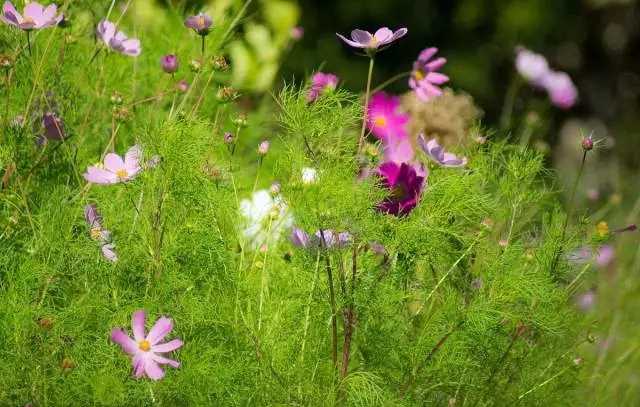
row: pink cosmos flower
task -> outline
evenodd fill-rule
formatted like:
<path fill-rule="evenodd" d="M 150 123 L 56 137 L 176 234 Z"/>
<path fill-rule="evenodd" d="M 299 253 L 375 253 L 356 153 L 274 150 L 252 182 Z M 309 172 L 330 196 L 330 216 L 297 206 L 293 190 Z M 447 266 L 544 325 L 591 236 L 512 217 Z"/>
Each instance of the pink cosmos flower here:
<path fill-rule="evenodd" d="M 409 115 L 399 111 L 400 107 L 400 101 L 399 97 L 389 95 L 384 92 L 377 92 L 372 96 L 368 106 L 367 121 L 367 127 L 376 137 L 383 140 L 391 136 L 400 137 L 407 137 L 406 126 L 409 120 Z"/>
<path fill-rule="evenodd" d="M 175 73 L 178 70 L 179 66 L 179 62 L 177 56 L 173 54 L 167 54 L 162 57 L 160 61 L 161 67 L 162 68 L 164 72 L 171 74 Z"/>
<path fill-rule="evenodd" d="M 199 14 L 187 17 L 184 23 L 185 27 L 193 29 L 199 36 L 204 36 L 208 35 L 213 22 L 211 17 L 208 15 L 203 13 L 199 13 Z"/>
<path fill-rule="evenodd" d="M 99 184 L 114 184 L 128 181 L 134 179 L 141 170 L 140 160 L 141 156 L 141 150 L 138 145 L 134 145 L 127 152 L 123 158 L 114 153 L 110 153 L 105 156 L 104 165 L 89 166 L 87 171 L 83 176 L 89 182 Z"/>
<path fill-rule="evenodd" d="M 445 58 L 441 58 L 432 59 L 439 50 L 434 47 L 424 49 L 419 55 L 418 59 L 414 62 L 413 67 L 409 81 L 409 85 L 415 92 L 417 97 L 424 101 L 428 101 L 435 97 L 442 95 L 442 90 L 436 85 L 441 85 L 449 81 L 449 77 L 436 71 L 443 67 L 446 62 Z"/>
<path fill-rule="evenodd" d="M 465 157 L 459 158 L 456 154 L 445 152 L 444 148 L 440 146 L 436 139 L 432 139 L 427 142 L 423 133 L 418 136 L 418 144 L 428 157 L 443 167 L 449 167 L 453 168 L 458 167 L 464 167 L 467 163 L 467 158 Z"/>
<path fill-rule="evenodd" d="M 156 322 L 147 335 L 145 335 L 145 324 L 146 314 L 144 310 L 139 310 L 133 313 L 132 323 L 133 338 L 129 337 L 127 333 L 120 328 L 114 328 L 111 332 L 111 340 L 115 343 L 119 344 L 126 353 L 132 356 L 132 362 L 134 377 L 139 378 L 146 376 L 153 380 L 159 380 L 164 377 L 165 372 L 159 365 L 167 364 L 175 368 L 180 366 L 179 362 L 162 356 L 159 354 L 171 352 L 181 347 L 184 343 L 179 339 L 174 339 L 165 343 L 159 343 L 173 328 L 173 323 L 171 319 L 162 317 Z"/>
<path fill-rule="evenodd" d="M 115 24 L 107 20 L 102 20 L 98 25 L 96 31 L 99 38 L 111 49 L 122 54 L 137 57 L 141 52 L 141 44 L 139 39 L 129 38 L 121 31 L 117 31 Z"/>
<path fill-rule="evenodd" d="M 13 4 L 9 1 L 5 1 L 2 9 L 2 13 L 0 16 L 0 20 L 7 24 L 12 25 L 26 31 L 45 28 L 57 25 L 63 18 L 62 14 L 57 15 L 57 7 L 54 3 L 46 7 L 36 2 L 30 2 L 25 5 L 22 15 L 18 13 Z"/>
<path fill-rule="evenodd" d="M 578 92 L 574 84 L 568 74 L 564 72 L 554 72 L 549 73 L 542 78 L 541 81 L 542 86 L 546 89 L 552 104 L 562 109 L 568 109 L 574 106 L 578 97 Z"/>
<path fill-rule="evenodd" d="M 307 101 L 311 103 L 315 101 L 323 93 L 336 89 L 339 79 L 336 75 L 329 73 L 317 72 L 312 76 L 311 83 L 311 87 L 307 96 Z"/>
<path fill-rule="evenodd" d="M 391 192 L 390 196 L 377 205 L 378 210 L 382 212 L 399 216 L 407 215 L 417 204 L 419 200 L 426 180 L 428 175 L 423 169 L 407 163 L 386 162 L 379 166 L 378 173 L 383 179 L 385 185 Z"/>
<path fill-rule="evenodd" d="M 518 47 L 516 50 L 516 58 L 515 63 L 516 69 L 521 76 L 534 86 L 542 86 L 542 79 L 551 72 L 547 61 L 544 56 L 531 51 L 523 47 Z"/>
<path fill-rule="evenodd" d="M 342 35 L 337 33 L 336 34 L 340 39 L 352 47 L 366 50 L 369 53 L 374 53 L 382 50 L 393 42 L 402 37 L 408 32 L 407 28 L 400 28 L 394 32 L 385 26 L 376 31 L 373 35 L 367 31 L 356 29 L 351 32 L 351 39 L 348 39 Z"/>

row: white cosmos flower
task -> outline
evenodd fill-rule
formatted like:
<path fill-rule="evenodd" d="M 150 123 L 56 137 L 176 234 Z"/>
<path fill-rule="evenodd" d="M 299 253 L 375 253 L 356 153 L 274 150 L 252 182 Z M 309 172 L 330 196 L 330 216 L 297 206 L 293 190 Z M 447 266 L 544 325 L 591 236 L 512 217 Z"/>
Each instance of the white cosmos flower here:
<path fill-rule="evenodd" d="M 285 229 L 290 228 L 293 222 L 293 218 L 288 210 L 288 206 L 284 200 L 280 195 L 273 196 L 267 189 L 255 191 L 250 199 L 243 199 L 240 203 L 240 213 L 243 219 L 243 236 L 247 241 L 252 249 L 257 249 L 264 245 L 268 247 L 277 243 Z"/>
<path fill-rule="evenodd" d="M 316 183 L 318 180 L 317 170 L 314 168 L 309 167 L 305 167 L 303 168 L 302 169 L 302 180 L 303 184 L 309 185 L 310 184 Z"/>

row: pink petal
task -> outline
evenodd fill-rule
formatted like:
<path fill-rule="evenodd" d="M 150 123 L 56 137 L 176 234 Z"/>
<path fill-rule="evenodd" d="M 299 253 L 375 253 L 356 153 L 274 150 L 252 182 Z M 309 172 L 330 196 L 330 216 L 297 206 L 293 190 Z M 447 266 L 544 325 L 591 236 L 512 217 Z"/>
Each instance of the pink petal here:
<path fill-rule="evenodd" d="M 151 347 L 151 351 L 154 352 L 161 353 L 165 353 L 170 352 L 183 346 L 183 341 L 179 339 L 175 339 L 168 342 L 160 344 L 155 345 Z"/>
<path fill-rule="evenodd" d="M 139 40 L 137 39 L 128 39 L 122 42 L 123 52 L 124 54 L 135 57 L 140 55 L 141 53 L 141 44 Z"/>
<path fill-rule="evenodd" d="M 165 317 L 161 317 L 154 325 L 150 331 L 146 339 L 150 342 L 151 345 L 155 345 L 167 335 L 173 328 L 173 323 L 171 319 Z"/>
<path fill-rule="evenodd" d="M 163 369 L 151 358 L 153 357 L 149 357 L 144 359 L 144 369 L 146 374 L 150 379 L 155 380 L 159 380 L 163 378 L 165 373 Z"/>
<path fill-rule="evenodd" d="M 124 160 L 124 164 L 126 169 L 130 172 L 134 172 L 140 168 L 140 160 L 142 153 L 141 149 L 139 145 L 134 145 L 126 152 Z"/>
<path fill-rule="evenodd" d="M 449 77 L 443 74 L 435 72 L 431 72 L 426 75 L 425 79 L 431 83 L 435 84 L 440 85 L 449 81 Z"/>
<path fill-rule="evenodd" d="M 395 184 L 399 174 L 400 174 L 400 166 L 393 162 L 385 162 L 379 166 L 378 172 L 385 178 L 386 178 L 387 184 L 391 186 Z"/>
<path fill-rule="evenodd" d="M 104 257 L 109 261 L 113 263 L 117 262 L 118 258 L 116 253 L 114 249 L 115 249 L 115 245 L 111 243 L 107 244 L 102 245 L 101 250 Z"/>
<path fill-rule="evenodd" d="M 56 17 L 57 7 L 55 4 L 50 5 L 44 9 L 43 14 L 43 19 L 48 21 L 52 21 Z"/>
<path fill-rule="evenodd" d="M 115 34 L 116 29 L 114 24 L 111 22 L 106 20 L 102 20 L 98 25 L 96 30 L 101 39 L 108 45 Z"/>
<path fill-rule="evenodd" d="M 399 29 L 394 32 L 392 38 L 387 42 L 391 42 L 396 40 L 402 37 L 407 34 L 408 30 L 407 28 L 402 28 L 400 29 Z"/>
<path fill-rule="evenodd" d="M 113 184 L 118 182 L 117 176 L 113 173 L 104 169 L 93 166 L 87 168 L 87 172 L 82 176 L 89 182 L 99 184 Z"/>
<path fill-rule="evenodd" d="M 180 367 L 180 363 L 178 361 L 160 356 L 153 353 L 151 355 L 152 360 L 160 364 L 167 364 L 175 368 L 179 368 Z"/>
<path fill-rule="evenodd" d="M 115 343 L 119 344 L 126 353 L 133 355 L 138 352 L 138 348 L 137 343 L 126 334 L 122 329 L 118 328 L 114 328 L 111 332 L 111 340 Z"/>
<path fill-rule="evenodd" d="M 444 58 L 440 57 L 426 64 L 427 69 L 430 71 L 436 71 L 443 67 L 446 63 L 447 62 L 446 58 Z"/>
<path fill-rule="evenodd" d="M 11 2 L 6 1 L 3 6 L 2 13 L 3 20 L 10 24 L 14 25 L 18 25 L 22 22 L 23 18 L 19 12 L 15 8 Z"/>
<path fill-rule="evenodd" d="M 425 62 L 429 60 L 438 52 L 438 48 L 434 47 L 429 47 L 431 48 L 427 48 L 422 51 L 421 52 L 418 57 L 418 60 L 421 61 Z"/>
<path fill-rule="evenodd" d="M 374 37 L 378 43 L 383 44 L 384 44 L 391 40 L 394 34 L 393 33 L 390 29 L 386 27 L 382 27 L 375 32 Z"/>
<path fill-rule="evenodd" d="M 42 21 L 44 9 L 42 5 L 36 2 L 30 2 L 24 6 L 24 17 L 31 17 L 34 21 L 38 22 Z"/>
<path fill-rule="evenodd" d="M 358 29 L 356 29 L 351 32 L 351 38 L 356 42 L 364 45 L 368 45 L 372 38 L 372 34 L 367 31 Z"/>
<path fill-rule="evenodd" d="M 356 48 L 364 48 L 366 45 L 355 42 L 347 38 L 340 34 L 336 34 L 339 38 L 349 45 Z"/>
<path fill-rule="evenodd" d="M 142 342 L 145 338 L 145 326 L 146 314 L 144 310 L 138 310 L 133 313 L 132 318 L 132 329 L 134 337 L 136 342 Z"/>
<path fill-rule="evenodd" d="M 105 156 L 104 163 L 105 169 L 114 173 L 116 173 L 118 170 L 125 169 L 124 162 L 122 158 L 118 155 L 114 153 L 109 153 Z"/>
<path fill-rule="evenodd" d="M 144 366 L 145 368 L 145 361 L 144 352 L 138 352 L 132 359 L 132 365 L 133 369 L 134 377 L 139 378 L 143 377 L 143 376 L 145 372 Z"/>

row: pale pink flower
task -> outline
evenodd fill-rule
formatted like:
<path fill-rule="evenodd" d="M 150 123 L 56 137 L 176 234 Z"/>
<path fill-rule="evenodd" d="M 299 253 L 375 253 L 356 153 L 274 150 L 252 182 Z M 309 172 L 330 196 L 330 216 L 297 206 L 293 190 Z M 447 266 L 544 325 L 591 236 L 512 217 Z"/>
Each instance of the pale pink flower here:
<path fill-rule="evenodd" d="M 141 158 L 141 150 L 138 145 L 134 145 L 127 152 L 123 158 L 114 153 L 110 153 L 105 156 L 104 163 L 97 165 L 88 167 L 87 171 L 83 176 L 89 182 L 99 184 L 114 184 L 131 180 L 135 178 L 141 170 L 140 160 Z"/>
<path fill-rule="evenodd" d="M 0 20 L 7 24 L 14 26 L 26 31 L 45 28 L 57 25 L 63 18 L 63 14 L 57 14 L 57 7 L 54 3 L 46 7 L 36 2 L 29 2 L 25 5 L 22 15 L 18 12 L 13 4 L 9 1 L 5 1 L 2 8 L 2 14 L 0 14 Z"/>
<path fill-rule="evenodd" d="M 115 24 L 107 20 L 102 20 L 98 25 L 96 31 L 99 38 L 106 44 L 108 48 L 120 53 L 131 56 L 136 57 L 141 54 L 141 44 L 139 39 L 129 38 L 121 31 L 117 31 Z"/>

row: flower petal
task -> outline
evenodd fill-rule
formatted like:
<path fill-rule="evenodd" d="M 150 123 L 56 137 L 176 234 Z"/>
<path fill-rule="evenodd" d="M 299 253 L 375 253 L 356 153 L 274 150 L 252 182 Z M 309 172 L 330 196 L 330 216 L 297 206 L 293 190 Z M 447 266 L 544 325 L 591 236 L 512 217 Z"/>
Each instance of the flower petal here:
<path fill-rule="evenodd" d="M 146 374 L 150 379 L 155 380 L 159 380 L 163 378 L 165 374 L 164 370 L 152 359 L 153 355 L 144 359 L 144 370 Z"/>
<path fill-rule="evenodd" d="M 150 342 L 151 345 L 155 345 L 167 335 L 173 328 L 173 322 L 170 318 L 162 317 L 158 319 L 158 320 L 151 329 L 146 339 Z"/>
<path fill-rule="evenodd" d="M 115 24 L 107 20 L 103 20 L 99 22 L 99 23 L 96 29 L 98 36 L 102 39 L 104 43 L 108 45 L 113 38 L 115 34 L 116 30 Z"/>
<path fill-rule="evenodd" d="M 154 353 L 152 353 L 151 356 L 152 360 L 158 363 L 159 364 L 167 364 L 175 368 L 179 368 L 180 367 L 180 363 L 178 361 L 161 356 Z"/>
<path fill-rule="evenodd" d="M 115 343 L 119 344 L 126 353 L 133 355 L 138 352 L 138 347 L 135 341 L 128 336 L 121 328 L 114 328 L 111 332 L 111 340 Z"/>
<path fill-rule="evenodd" d="M 358 29 L 356 29 L 351 32 L 351 37 L 354 41 L 363 45 L 368 45 L 373 37 L 372 34 L 367 31 Z"/>
<path fill-rule="evenodd" d="M 438 51 L 438 48 L 434 47 L 429 47 L 420 52 L 418 59 L 421 62 L 425 63 L 431 59 Z"/>
<path fill-rule="evenodd" d="M 144 310 L 138 310 L 133 313 L 132 318 L 132 329 L 135 341 L 140 342 L 145 339 L 145 326 L 146 314 Z"/>
<path fill-rule="evenodd" d="M 426 75 L 425 79 L 431 83 L 438 85 L 440 85 L 449 81 L 449 77 L 446 75 L 436 72 L 431 72 Z"/>
<path fill-rule="evenodd" d="M 99 184 L 113 184 L 118 182 L 117 176 L 112 172 L 93 166 L 89 166 L 87 172 L 82 176 L 89 182 Z"/>
<path fill-rule="evenodd" d="M 2 19 L 9 24 L 18 26 L 22 22 L 23 18 L 21 14 L 17 11 L 12 3 L 7 1 L 3 4 L 2 13 Z"/>
<path fill-rule="evenodd" d="M 160 353 L 165 353 L 170 352 L 183 346 L 183 341 L 179 339 L 175 339 L 168 342 L 160 344 L 155 345 L 151 347 L 151 351 L 153 352 Z"/>
<path fill-rule="evenodd" d="M 436 71 L 443 67 L 446 63 L 447 62 L 446 58 L 440 57 L 430 62 L 426 63 L 426 68 L 430 71 Z"/>
<path fill-rule="evenodd" d="M 24 17 L 28 17 L 32 19 L 38 23 L 42 21 L 44 9 L 42 5 L 36 2 L 30 2 L 25 5 L 23 13 Z"/>
<path fill-rule="evenodd" d="M 140 167 L 140 160 L 142 153 L 140 146 L 136 144 L 133 146 L 126 152 L 124 160 L 124 165 L 129 173 L 136 172 Z"/>
<path fill-rule="evenodd" d="M 374 37 L 379 45 L 383 45 L 393 40 L 394 33 L 388 28 L 386 27 L 382 27 L 375 32 Z"/>
<path fill-rule="evenodd" d="M 104 163 L 105 169 L 106 169 L 114 173 L 118 172 L 117 171 L 125 168 L 123 159 L 118 155 L 114 153 L 109 153 L 105 156 Z"/>
<path fill-rule="evenodd" d="M 124 41 L 123 41 L 121 45 L 122 49 L 123 49 L 122 52 L 127 55 L 136 57 L 140 55 L 141 53 L 141 45 L 140 40 L 136 39 L 128 39 Z"/>
<path fill-rule="evenodd" d="M 352 41 L 353 40 L 348 39 L 342 35 L 337 33 L 335 34 L 343 41 L 349 45 L 356 48 L 364 48 L 367 46 L 360 43 Z"/>

